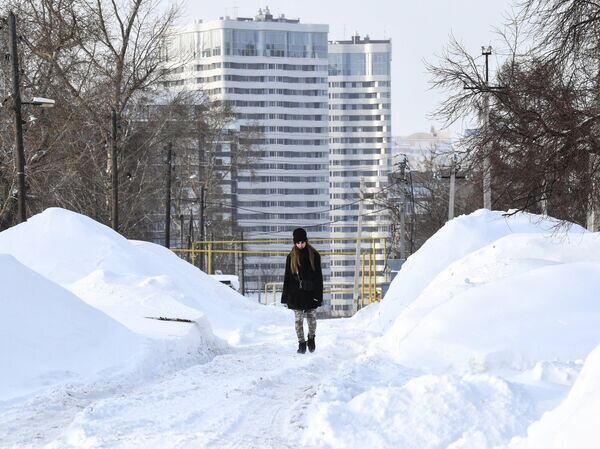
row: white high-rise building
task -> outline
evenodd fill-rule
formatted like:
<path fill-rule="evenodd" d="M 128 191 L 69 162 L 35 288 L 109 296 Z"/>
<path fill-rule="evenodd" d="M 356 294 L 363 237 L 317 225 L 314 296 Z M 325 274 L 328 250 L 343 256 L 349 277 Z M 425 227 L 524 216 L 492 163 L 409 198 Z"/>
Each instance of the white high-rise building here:
<path fill-rule="evenodd" d="M 301 24 L 298 19 L 289 19 L 283 16 L 274 17 L 267 8 L 252 18 L 228 18 L 203 23 L 199 22 L 177 28 L 170 57 L 189 57 L 183 70 L 171 76 L 170 87 L 203 91 L 213 98 L 220 99 L 232 105 L 237 115 L 236 128 L 258 125 L 263 133 L 260 149 L 261 158 L 253 165 L 253 172 L 241 172 L 229 178 L 233 216 L 232 221 L 250 238 L 277 236 L 290 239 L 281 249 L 291 249 L 291 230 L 297 227 L 305 227 L 310 237 L 329 237 L 328 132 L 328 25 Z M 245 262 L 247 288 L 262 287 L 265 281 L 281 280 L 286 258 L 280 256 L 266 257 L 248 256 Z M 222 152 L 235 151 L 224 147 Z"/>
<path fill-rule="evenodd" d="M 449 164 L 453 150 L 452 139 L 449 131 L 438 131 L 432 126 L 430 132 L 420 132 L 405 136 L 397 136 L 393 137 L 392 153 L 394 158 L 407 157 L 410 170 L 415 171 L 424 171 L 433 169 L 428 164 L 433 164 L 437 166 L 441 166 Z"/>
<path fill-rule="evenodd" d="M 329 42 L 329 126 L 331 238 L 357 238 L 359 225 L 359 212 L 362 208 L 361 236 L 380 238 L 375 243 L 376 254 L 375 261 L 377 274 L 383 273 L 386 253 L 384 239 L 390 235 L 390 225 L 389 214 L 369 198 L 381 191 L 385 187 L 390 169 L 392 145 L 391 134 L 391 40 L 374 40 L 354 36 L 352 40 Z M 331 256 L 330 274 L 332 284 L 346 287 L 347 292 L 331 293 L 331 312 L 333 316 L 350 316 L 357 307 L 354 281 L 356 260 L 355 251 L 357 244 L 354 240 L 338 240 L 331 249 L 351 254 Z M 364 242 L 362 252 L 369 252 L 372 247 L 371 242 Z M 377 283 L 383 282 L 385 277 L 381 274 L 377 278 Z M 364 198 L 361 205 L 361 191 Z"/>

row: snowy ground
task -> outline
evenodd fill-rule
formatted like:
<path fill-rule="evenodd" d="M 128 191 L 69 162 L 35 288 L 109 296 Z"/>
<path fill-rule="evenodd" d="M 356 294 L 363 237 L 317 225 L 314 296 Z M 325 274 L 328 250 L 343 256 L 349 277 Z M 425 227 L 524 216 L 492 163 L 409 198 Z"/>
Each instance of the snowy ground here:
<path fill-rule="evenodd" d="M 336 338 L 337 330 L 323 321 L 320 326 L 319 351 L 306 357 L 295 354 L 294 338 L 290 325 L 263 328 L 253 344 L 233 348 L 208 362 L 172 372 L 144 382 L 96 383 L 84 386 L 62 386 L 42 396 L 5 406 L 0 419 L 0 439 L 2 447 L 101 448 L 272 448 L 305 447 L 301 440 L 309 421 L 308 410 L 323 379 L 336 370 L 338 364 L 355 356 L 359 348 L 353 344 L 356 334 L 347 341 Z"/>
<path fill-rule="evenodd" d="M 554 222 L 525 214 L 506 219 L 501 213 L 481 211 L 452 220 L 407 261 L 382 303 L 367 307 L 350 320 L 319 320 L 315 354 L 297 355 L 292 312 L 245 299 L 159 246 L 126 240 L 88 218 L 59 209 L 51 209 L 0 235 L 0 283 L 4 286 L 0 306 L 0 448 L 252 448 L 565 449 L 596 448 L 600 439 L 600 330 L 600 237 L 575 226 L 557 233 Z M 147 316 L 168 316 L 194 320 L 194 324 L 151 320 Z"/>

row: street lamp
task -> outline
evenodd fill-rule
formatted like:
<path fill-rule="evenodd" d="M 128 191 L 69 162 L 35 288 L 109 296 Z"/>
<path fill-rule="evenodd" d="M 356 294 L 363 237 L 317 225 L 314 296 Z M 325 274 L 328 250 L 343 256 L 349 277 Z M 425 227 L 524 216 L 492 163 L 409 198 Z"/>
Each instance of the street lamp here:
<path fill-rule="evenodd" d="M 15 119 L 15 136 L 16 158 L 18 186 L 18 209 L 19 219 L 21 223 L 27 220 L 25 199 L 26 195 L 25 176 L 25 164 L 22 121 L 21 104 L 30 104 L 41 107 L 50 108 L 54 106 L 55 100 L 39 97 L 34 97 L 29 101 L 22 101 L 20 93 L 20 76 L 17 47 L 16 19 L 14 13 L 11 11 L 8 18 L 9 32 L 9 52 L 11 63 L 13 87 L 13 104 Z"/>
<path fill-rule="evenodd" d="M 55 100 L 42 97 L 34 97 L 29 101 L 22 101 L 22 104 L 29 104 L 43 108 L 53 108 L 55 104 Z"/>

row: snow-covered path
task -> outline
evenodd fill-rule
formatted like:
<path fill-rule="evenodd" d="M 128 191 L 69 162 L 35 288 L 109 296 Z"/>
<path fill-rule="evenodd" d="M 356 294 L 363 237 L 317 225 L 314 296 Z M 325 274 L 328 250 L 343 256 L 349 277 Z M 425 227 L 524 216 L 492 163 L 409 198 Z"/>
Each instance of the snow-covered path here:
<path fill-rule="evenodd" d="M 345 321 L 319 320 L 317 352 L 297 355 L 291 315 L 289 326 L 270 326 L 258 330 L 256 341 L 250 345 L 234 347 L 232 351 L 218 356 L 207 363 L 193 366 L 147 382 L 96 384 L 83 388 L 61 388 L 46 396 L 37 397 L 7 410 L 0 416 L 0 440 L 9 446 L 23 448 L 45 447 L 54 449 L 63 448 L 266 448 L 307 447 L 302 442 L 302 435 L 307 423 L 307 412 L 320 384 L 335 375 L 339 363 L 356 357 L 367 341 L 364 335 L 349 331 Z M 25 429 L 34 429 L 35 437 Z"/>
<path fill-rule="evenodd" d="M 0 361 L 0 449 L 200 449 L 204 448 L 435 449 L 597 449 L 599 439 L 600 319 L 600 236 L 577 228 L 562 236 L 544 229 L 544 220 L 526 215 L 507 218 L 500 212 L 483 211 L 452 220 L 405 262 L 382 302 L 369 306 L 350 319 L 318 321 L 316 354 L 297 355 L 292 312 L 281 307 L 262 306 L 221 284 L 159 245 L 130 241 L 86 217 L 55 208 L 0 234 Z M 193 320 L 195 324 L 147 319 L 158 315 Z"/>

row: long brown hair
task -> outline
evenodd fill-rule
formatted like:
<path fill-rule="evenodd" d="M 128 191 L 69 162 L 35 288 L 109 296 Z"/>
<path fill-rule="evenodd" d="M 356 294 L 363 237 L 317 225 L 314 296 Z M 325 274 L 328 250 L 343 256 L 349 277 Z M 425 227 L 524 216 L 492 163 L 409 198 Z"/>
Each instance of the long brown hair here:
<path fill-rule="evenodd" d="M 291 259 L 291 269 L 292 273 L 298 273 L 300 265 L 300 252 L 295 243 L 290 253 Z M 307 242 L 306 244 L 306 248 L 308 252 L 310 264 L 314 272 L 315 270 L 315 251 L 313 247 Z"/>

